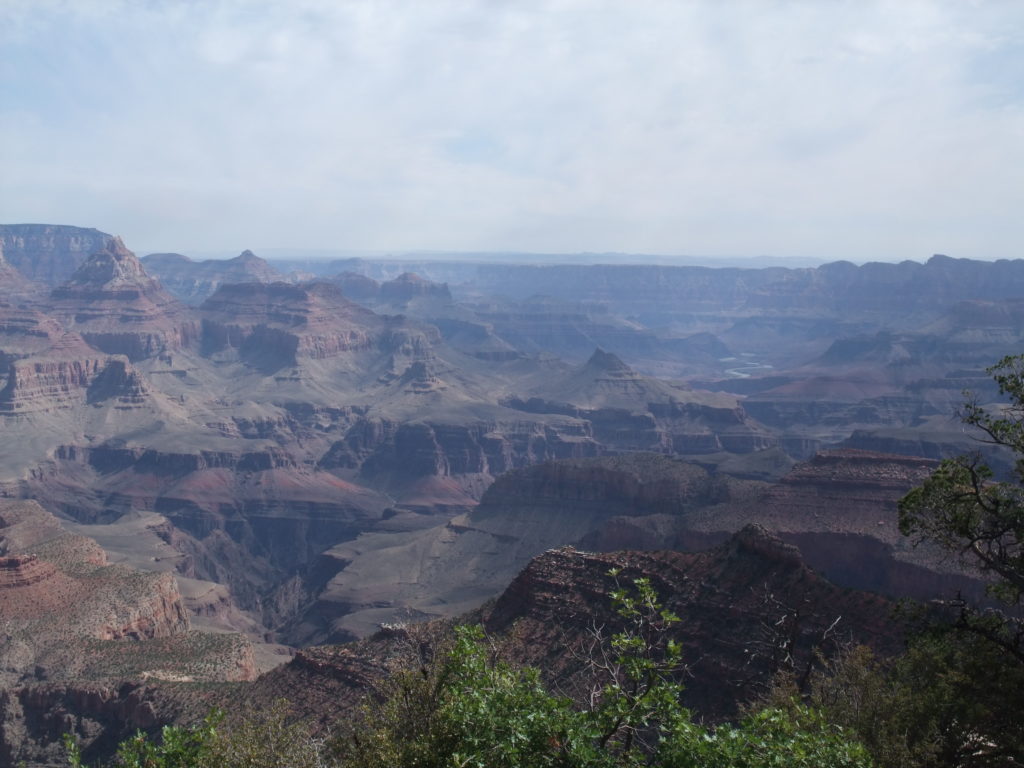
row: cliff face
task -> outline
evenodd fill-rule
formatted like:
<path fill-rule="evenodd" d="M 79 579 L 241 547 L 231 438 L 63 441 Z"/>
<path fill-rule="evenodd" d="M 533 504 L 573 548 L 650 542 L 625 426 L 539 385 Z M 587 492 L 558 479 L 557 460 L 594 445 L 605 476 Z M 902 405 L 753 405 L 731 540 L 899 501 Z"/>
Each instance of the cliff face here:
<path fill-rule="evenodd" d="M 452 476 L 463 474 L 487 474 L 495 476 L 512 469 L 555 458 L 579 458 L 596 455 L 603 451 L 587 423 L 571 418 L 555 418 L 546 420 L 505 418 L 466 424 L 450 424 L 430 422 L 408 423 L 369 416 L 355 420 L 343 439 L 335 442 L 321 460 L 319 465 L 325 468 L 362 468 L 362 473 L 370 478 L 391 474 L 413 479 L 427 475 Z M 421 379 L 409 383 L 422 387 L 430 385 Z"/>
<path fill-rule="evenodd" d="M 338 286 L 346 297 L 356 302 L 371 301 L 375 300 L 380 294 L 380 284 L 375 280 L 353 272 L 343 272 L 337 275 L 327 278 L 328 281 Z"/>
<path fill-rule="evenodd" d="M 268 592 L 337 541 L 350 539 L 379 520 L 390 501 L 381 495 L 300 463 L 293 454 L 271 443 L 256 438 L 246 441 L 221 441 L 217 449 L 171 451 L 114 441 L 89 447 L 66 445 L 56 448 L 53 465 L 33 478 L 24 492 L 45 499 L 64 514 L 83 523 L 111 523 L 135 511 L 156 512 L 167 520 L 167 529 L 159 535 L 175 549 L 177 570 L 180 574 L 230 586 L 236 604 L 259 615 Z"/>
<path fill-rule="evenodd" d="M 94 354 L 80 336 L 68 331 L 56 320 L 43 314 L 37 310 L 0 301 L 0 376 L 6 369 L 7 365 L 16 360 L 35 356 L 58 357 L 84 357 Z"/>
<path fill-rule="evenodd" d="M 114 237 L 94 229 L 69 226 L 36 224 L 0 225 L 0 249 L 8 263 L 30 280 L 41 282 L 52 287 L 60 284 L 69 278 L 80 265 L 93 253 L 103 250 L 114 241 Z"/>
<path fill-rule="evenodd" d="M 148 276 L 136 256 L 116 237 L 81 264 L 68 281 L 51 292 L 52 312 L 96 349 L 109 354 L 122 354 L 135 361 L 153 357 L 161 353 L 190 347 L 198 338 L 198 324 L 188 316 L 183 307 Z"/>
<path fill-rule="evenodd" d="M 271 371 L 296 364 L 298 358 L 321 359 L 335 357 L 344 353 L 365 350 L 379 342 L 386 323 L 370 311 L 349 302 L 336 287 L 323 283 L 306 286 L 295 286 L 283 283 L 224 285 L 202 305 L 203 327 L 202 349 L 207 356 L 233 352 L 243 361 L 259 369 Z"/>
<path fill-rule="evenodd" d="M 117 408 L 126 409 L 136 407 L 145 402 L 148 390 L 144 381 L 125 358 L 117 356 L 109 358 L 92 358 L 68 360 L 52 359 L 30 359 L 17 361 L 9 364 L 6 383 L 0 391 L 0 412 L 13 413 L 43 412 L 111 401 Z"/>
<path fill-rule="evenodd" d="M 0 284 L 4 284 L 8 296 L 20 297 L 27 296 L 34 292 L 32 284 L 16 269 L 7 262 L 3 255 L 2 239 L 0 241 Z"/>
<path fill-rule="evenodd" d="M 928 600 L 959 591 L 980 596 L 985 589 L 977 574 L 963 570 L 947 553 L 929 544 L 914 545 L 898 531 L 897 502 L 911 489 L 921 484 L 938 465 L 934 460 L 849 449 L 838 449 L 819 453 L 810 460 L 796 465 L 779 481 L 744 503 L 728 503 L 704 510 L 691 517 L 675 534 L 675 548 L 692 548 L 723 537 L 746 524 L 757 523 L 799 547 L 808 563 L 836 583 L 860 589 L 871 589 L 891 596 Z M 633 529 L 632 535 L 640 538 L 648 548 L 658 546 L 657 539 Z"/>
<path fill-rule="evenodd" d="M 450 301 L 451 295 L 447 284 L 438 284 L 424 279 L 416 274 L 407 272 L 394 279 L 380 284 L 379 293 L 379 298 L 384 301 L 401 303 L 424 297 Z"/>
<path fill-rule="evenodd" d="M 113 684 L 92 683 L 72 685 L 60 684 L 22 686 L 0 690 L 0 719 L 4 724 L 0 731 L 0 763 L 13 766 L 22 764 L 46 766 L 64 765 L 68 761 L 62 740 L 66 733 L 75 733 L 85 746 L 83 757 L 89 762 L 112 754 L 120 741 L 130 737 L 139 729 L 150 730 L 161 721 L 159 703 L 154 703 L 152 693 L 139 683 Z"/>

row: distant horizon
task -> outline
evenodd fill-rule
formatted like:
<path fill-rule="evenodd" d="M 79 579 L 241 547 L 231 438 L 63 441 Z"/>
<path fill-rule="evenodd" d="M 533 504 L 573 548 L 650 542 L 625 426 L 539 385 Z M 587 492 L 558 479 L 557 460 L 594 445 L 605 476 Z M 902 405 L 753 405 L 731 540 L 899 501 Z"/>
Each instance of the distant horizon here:
<path fill-rule="evenodd" d="M 349 251 L 703 254 L 702 259 L 776 258 L 898 262 L 942 251 L 980 260 L 1021 257 L 1024 240 L 1024 141 L 1024 3 L 868 0 L 859 3 L 573 0 L 552 4 L 446 0 L 432 2 L 289 0 L 130 3 L 123 0 L 35 0 L 0 4 L 0 160 L 0 210 L 11 220 L 109 222 L 138 250 L 232 251 L 241 242 L 303 250 L 337 242 Z"/>
<path fill-rule="evenodd" d="M 843 261 L 860 266 L 869 263 L 899 264 L 906 261 L 924 264 L 936 255 L 986 262 L 993 262 L 1007 259 L 956 255 L 938 252 L 919 258 L 883 259 L 858 259 L 823 256 L 780 256 L 762 253 L 754 255 L 707 255 L 605 251 L 570 251 L 558 252 L 526 251 L 498 248 L 491 250 L 419 249 L 356 249 L 323 247 L 291 247 L 287 246 L 227 248 L 138 248 L 123 235 L 100 227 L 52 222 L 0 222 L 0 226 L 64 226 L 94 231 L 121 238 L 129 249 L 141 258 L 152 255 L 172 253 L 185 256 L 194 261 L 232 259 L 248 251 L 268 261 L 325 261 L 355 259 L 396 262 L 411 261 L 444 261 L 519 264 L 586 265 L 682 266 L 731 267 L 774 267 L 807 268 Z"/>

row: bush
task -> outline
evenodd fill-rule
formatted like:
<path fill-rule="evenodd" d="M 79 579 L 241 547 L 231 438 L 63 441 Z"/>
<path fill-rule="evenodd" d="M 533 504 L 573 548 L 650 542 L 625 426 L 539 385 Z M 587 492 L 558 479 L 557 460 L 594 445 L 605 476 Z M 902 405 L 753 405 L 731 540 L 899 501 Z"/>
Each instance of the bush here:
<path fill-rule="evenodd" d="M 648 580 L 638 579 L 632 590 L 615 589 L 611 601 L 627 626 L 594 651 L 591 664 L 596 680 L 588 706 L 581 708 L 569 699 L 550 694 L 536 668 L 517 669 L 499 658 L 480 627 L 457 627 L 453 646 L 435 662 L 394 675 L 384 683 L 377 698 L 365 706 L 357 726 L 326 745 L 310 737 L 299 725 L 287 725 L 283 703 L 267 716 L 227 729 L 218 713 L 193 728 L 165 727 L 158 743 L 140 734 L 121 745 L 117 764 L 131 768 L 425 768 L 627 768 L 650 765 L 662 768 L 820 768 L 869 768 L 868 754 L 841 729 L 827 724 L 818 712 L 798 704 L 755 712 L 738 725 L 710 729 L 694 723 L 678 699 L 682 689 L 672 676 L 681 668 L 681 648 L 667 637 L 667 629 L 680 619 L 661 607 Z M 71 765 L 76 768 L 82 763 L 71 745 Z"/>

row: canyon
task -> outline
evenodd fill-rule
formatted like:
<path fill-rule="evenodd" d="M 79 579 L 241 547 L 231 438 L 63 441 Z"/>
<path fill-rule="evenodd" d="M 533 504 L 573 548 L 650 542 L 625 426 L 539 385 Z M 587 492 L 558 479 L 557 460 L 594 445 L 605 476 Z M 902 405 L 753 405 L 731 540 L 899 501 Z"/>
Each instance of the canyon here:
<path fill-rule="evenodd" d="M 170 251 L 139 258 L 117 237 L 94 230 L 54 225 L 5 225 L 0 228 L 0 594 L 5 757 L 59 763 L 53 737 L 70 722 L 97 756 L 120 734 L 194 716 L 215 703 L 286 694 L 311 719 L 319 697 L 336 696 L 335 717 L 407 653 L 408 639 L 467 619 L 512 636 L 517 661 L 540 664 L 567 687 L 580 672 L 556 663 L 558 632 L 577 639 L 590 617 L 607 615 L 608 568 L 649 576 L 686 621 L 682 641 L 694 649 L 692 705 L 720 719 L 771 676 L 769 666 L 753 668 L 722 637 L 752 636 L 779 604 L 756 603 L 755 586 L 772 583 L 782 602 L 803 594 L 818 607 L 800 630 L 799 664 L 811 663 L 819 637 L 841 605 L 850 637 L 884 651 L 899 646 L 899 627 L 887 619 L 891 600 L 984 593 L 982 576 L 927 546 L 914 547 L 896 529 L 895 503 L 947 457 L 980 449 L 998 473 L 1012 470 L 1013 456 L 974 441 L 954 415 L 965 391 L 994 408 L 1000 395 L 984 368 L 1022 348 L 1024 261 L 978 262 L 935 256 L 925 262 L 764 269 L 352 259 L 305 263 L 267 262 L 247 249 L 234 259 L 198 261 Z"/>

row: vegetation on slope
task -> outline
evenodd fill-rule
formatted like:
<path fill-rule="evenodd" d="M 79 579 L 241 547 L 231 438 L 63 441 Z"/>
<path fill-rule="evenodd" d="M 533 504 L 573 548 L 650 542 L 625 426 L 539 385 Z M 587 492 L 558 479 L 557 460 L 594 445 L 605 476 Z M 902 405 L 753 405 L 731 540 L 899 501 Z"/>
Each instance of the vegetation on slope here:
<path fill-rule="evenodd" d="M 595 647 L 591 660 L 596 682 L 586 707 L 546 690 L 535 668 L 516 669 L 497 658 L 482 629 L 469 627 L 458 628 L 453 648 L 439 660 L 394 676 L 385 685 L 380 699 L 367 704 L 360 719 L 331 739 L 318 740 L 287 724 L 280 708 L 262 721 L 223 730 L 216 714 L 194 728 L 165 727 L 158 743 L 140 735 L 121 744 L 115 764 L 132 768 L 318 766 L 389 768 L 396 766 L 486 768 L 660 766 L 664 768 L 766 768 L 770 766 L 864 768 L 871 764 L 865 749 L 814 710 L 800 704 L 758 711 L 737 724 L 712 729 L 696 723 L 678 701 L 681 687 L 669 677 L 681 664 L 681 648 L 665 636 L 665 629 L 680 619 L 661 607 L 649 582 L 639 579 L 634 590 L 619 590 L 612 595 L 617 611 L 628 620 L 627 629 Z M 71 766 L 83 765 L 74 745 L 69 743 Z"/>

